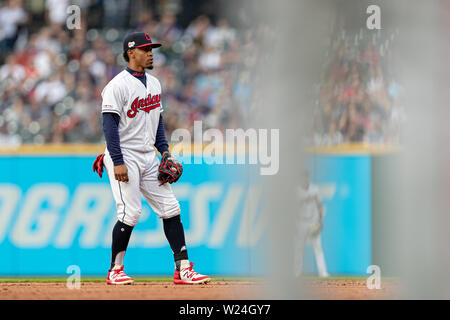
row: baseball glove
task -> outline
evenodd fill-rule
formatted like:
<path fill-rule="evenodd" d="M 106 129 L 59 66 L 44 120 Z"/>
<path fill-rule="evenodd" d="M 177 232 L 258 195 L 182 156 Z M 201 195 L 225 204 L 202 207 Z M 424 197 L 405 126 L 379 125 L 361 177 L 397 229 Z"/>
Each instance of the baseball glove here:
<path fill-rule="evenodd" d="M 159 167 L 158 179 L 161 183 L 160 186 L 167 182 L 171 184 L 175 182 L 179 179 L 183 172 L 183 168 L 180 162 L 168 152 L 162 156 L 162 158 Z"/>
<path fill-rule="evenodd" d="M 93 171 L 98 173 L 96 174 L 98 174 L 100 178 L 102 178 L 103 170 L 103 159 L 105 155 L 106 154 L 100 154 L 100 156 L 99 154 L 93 164 Z"/>
<path fill-rule="evenodd" d="M 312 237 L 316 236 L 321 232 L 323 225 L 321 222 L 319 222 L 313 226 L 309 229 L 309 235 Z"/>

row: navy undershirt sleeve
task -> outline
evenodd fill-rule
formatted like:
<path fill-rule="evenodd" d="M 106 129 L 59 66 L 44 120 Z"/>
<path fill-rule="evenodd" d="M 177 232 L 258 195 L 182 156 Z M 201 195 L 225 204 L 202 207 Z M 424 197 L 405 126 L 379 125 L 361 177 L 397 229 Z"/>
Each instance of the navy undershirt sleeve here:
<path fill-rule="evenodd" d="M 108 151 L 113 162 L 115 167 L 124 163 L 123 157 L 120 146 L 120 141 L 118 129 L 119 124 L 120 120 L 120 115 L 113 113 L 103 113 L 103 129 L 107 146 Z"/>
<path fill-rule="evenodd" d="M 162 116 L 161 114 L 160 117 L 157 131 L 156 135 L 155 144 L 156 149 L 162 154 L 163 154 L 163 152 L 170 150 L 168 148 L 168 143 L 165 136 L 165 131 Z"/>

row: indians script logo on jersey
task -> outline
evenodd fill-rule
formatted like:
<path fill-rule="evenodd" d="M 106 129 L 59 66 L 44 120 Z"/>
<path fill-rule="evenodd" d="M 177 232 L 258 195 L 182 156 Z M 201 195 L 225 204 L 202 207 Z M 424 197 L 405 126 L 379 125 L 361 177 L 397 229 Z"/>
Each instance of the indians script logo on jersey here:
<path fill-rule="evenodd" d="M 139 99 L 139 97 L 138 97 L 133 101 L 131 106 L 131 110 L 128 110 L 127 114 L 129 118 L 134 118 L 136 115 L 140 110 L 144 111 L 148 113 L 153 109 L 160 107 L 161 96 L 160 94 L 152 96 L 150 93 L 145 99 Z"/>

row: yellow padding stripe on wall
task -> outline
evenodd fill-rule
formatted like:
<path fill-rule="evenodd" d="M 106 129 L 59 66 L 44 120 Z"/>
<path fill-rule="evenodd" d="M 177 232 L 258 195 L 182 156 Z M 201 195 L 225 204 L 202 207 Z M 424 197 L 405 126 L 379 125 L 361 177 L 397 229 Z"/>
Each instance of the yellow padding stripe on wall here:
<path fill-rule="evenodd" d="M 342 145 L 328 146 L 316 146 L 307 148 L 306 150 L 308 153 L 323 154 L 375 154 L 380 154 L 393 153 L 401 151 L 401 147 L 382 144 L 340 144 Z"/>
<path fill-rule="evenodd" d="M 41 145 L 26 144 L 13 147 L 8 146 L 4 147 L 0 147 L 0 155 L 33 154 L 54 155 L 73 154 L 96 154 L 103 153 L 106 146 L 103 144 L 51 144 Z M 331 146 L 318 146 L 310 147 L 305 150 L 309 153 L 322 154 L 378 154 L 398 152 L 402 149 L 397 146 L 366 144 L 341 144 L 343 145 Z M 191 145 L 190 149 L 192 154 L 193 155 L 201 150 L 201 146 Z M 236 152 L 243 152 L 248 151 L 241 148 L 237 148 Z M 209 144 L 204 144 L 203 148 L 207 146 Z M 190 148 L 187 144 L 185 148 Z"/>
<path fill-rule="evenodd" d="M 0 147 L 0 154 L 5 155 L 28 154 L 66 154 L 92 154 L 103 153 L 105 149 L 105 145 L 101 144 L 51 144 L 41 145 L 25 144 L 20 146 L 12 147 Z"/>

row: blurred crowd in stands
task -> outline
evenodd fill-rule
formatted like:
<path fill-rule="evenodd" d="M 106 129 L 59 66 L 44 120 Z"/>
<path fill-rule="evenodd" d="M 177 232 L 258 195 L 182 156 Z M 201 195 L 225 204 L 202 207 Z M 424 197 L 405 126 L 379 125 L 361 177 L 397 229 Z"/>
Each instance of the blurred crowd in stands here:
<path fill-rule="evenodd" d="M 225 16 L 198 13 L 187 17 L 185 13 L 194 7 L 189 1 L 175 0 L 158 1 L 124 0 L 0 0 L 0 145 L 19 145 L 25 143 L 100 143 L 104 141 L 101 114 L 101 92 L 106 83 L 127 66 L 122 57 L 122 41 L 126 34 L 133 31 L 144 31 L 150 34 L 154 42 L 163 42 L 163 47 L 154 50 L 155 67 L 151 72 L 161 81 L 163 93 L 162 99 L 167 137 L 178 127 L 192 130 L 194 121 L 202 119 L 204 128 L 244 128 L 256 107 L 252 87 L 252 69 L 261 55 L 256 45 L 267 39 L 267 30 L 263 25 L 255 29 L 232 27 Z M 392 45 L 397 35 L 364 30 L 354 34 L 347 33 L 343 29 L 335 28 L 336 32 L 331 38 L 321 81 L 318 85 L 311 144 L 330 145 L 359 142 L 396 144 L 400 142 L 400 126 L 405 117 L 402 101 L 403 88 L 396 80 L 390 59 Z M 80 29 L 69 30 L 67 22 L 73 12 L 67 9 L 73 3 L 81 10 Z M 154 8 L 160 3 L 186 5 L 180 10 Z"/>
<path fill-rule="evenodd" d="M 380 31 L 368 31 L 363 29 L 353 34 L 348 34 L 342 29 L 331 38 L 331 44 L 321 81 L 318 87 L 314 121 L 313 144 L 318 145 L 335 145 L 345 143 L 399 144 L 401 140 L 401 126 L 405 119 L 405 114 L 402 96 L 404 90 L 400 83 L 396 81 L 391 47 L 395 41 L 398 31 L 384 36 Z"/>
<path fill-rule="evenodd" d="M 180 128 L 192 129 L 194 120 L 202 120 L 205 127 L 213 127 L 221 129 L 242 127 L 248 116 L 252 95 L 249 70 L 254 66 L 257 55 L 255 44 L 264 31 L 240 30 L 233 28 L 225 18 L 217 16 L 212 19 L 207 15 L 200 14 L 187 23 L 184 28 L 179 25 L 176 14 L 170 10 L 156 14 L 143 1 L 113 0 L 104 1 L 92 0 L 69 1 L 65 0 L 7 0 L 0 3 L 0 146 L 8 145 L 56 143 L 98 143 L 104 141 L 100 112 L 101 108 L 101 92 L 106 83 L 127 66 L 122 57 L 122 41 L 126 34 L 133 31 L 145 31 L 151 35 L 154 42 L 162 42 L 164 47 L 154 50 L 155 66 L 151 73 L 159 79 L 162 85 L 165 126 L 168 138 L 173 130 Z M 69 14 L 66 7 L 76 3 L 81 10 L 81 29 L 68 30 L 66 23 Z"/>

